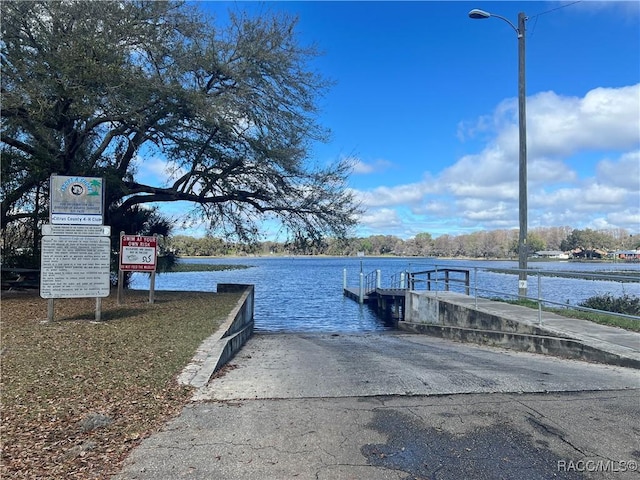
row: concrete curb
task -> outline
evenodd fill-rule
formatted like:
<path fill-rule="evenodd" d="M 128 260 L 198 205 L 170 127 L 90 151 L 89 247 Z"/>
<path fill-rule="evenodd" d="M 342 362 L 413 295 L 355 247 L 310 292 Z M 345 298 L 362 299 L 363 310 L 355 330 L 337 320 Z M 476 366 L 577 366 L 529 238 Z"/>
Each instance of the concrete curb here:
<path fill-rule="evenodd" d="M 468 342 L 528 352 L 582 360 L 632 368 L 640 370 L 640 360 L 624 356 L 587 345 L 580 341 L 563 337 L 540 335 L 534 335 L 459 327 L 438 325 L 422 323 L 399 322 L 400 329 L 414 333 L 420 333 L 461 342 Z"/>
<path fill-rule="evenodd" d="M 244 291 L 237 304 L 217 331 L 202 342 L 191 361 L 183 370 L 178 377 L 178 383 L 188 385 L 200 388 L 206 385 L 210 380 L 214 373 L 227 363 L 252 335 L 254 324 L 254 285 L 219 284 L 217 288 L 218 292 Z"/>

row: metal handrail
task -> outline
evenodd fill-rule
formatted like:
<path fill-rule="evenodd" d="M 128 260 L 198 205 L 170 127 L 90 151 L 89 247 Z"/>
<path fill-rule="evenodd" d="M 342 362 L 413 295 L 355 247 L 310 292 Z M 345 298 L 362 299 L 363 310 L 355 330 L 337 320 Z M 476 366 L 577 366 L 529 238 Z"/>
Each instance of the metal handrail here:
<path fill-rule="evenodd" d="M 390 280 L 390 289 L 408 289 L 408 284 L 407 279 L 409 276 L 409 272 L 403 271 L 395 274 L 391 275 Z"/>
<path fill-rule="evenodd" d="M 436 267 L 435 269 L 409 273 L 409 289 L 414 290 L 416 289 L 416 285 L 422 283 L 426 284 L 427 290 L 432 290 L 431 285 L 433 281 L 435 286 L 434 290 L 437 290 L 440 281 L 444 286 L 445 291 L 449 291 L 451 284 L 459 283 L 464 285 L 465 289 L 465 294 L 469 296 L 470 288 L 470 271 L 466 269 L 447 268 L 439 269 Z M 449 275 L 452 273 L 462 273 L 465 278 L 456 278 Z M 426 279 L 424 280 L 419 277 L 424 275 L 426 275 Z M 443 273 L 444 277 L 441 276 Z"/>
<path fill-rule="evenodd" d="M 375 270 L 364 276 L 364 294 L 367 295 L 375 291 L 377 285 L 376 283 L 378 276 L 377 270 Z"/>
<path fill-rule="evenodd" d="M 528 276 L 536 276 L 538 287 L 538 297 L 525 296 L 523 300 L 528 300 L 536 302 L 538 306 L 538 322 L 542 323 L 541 317 L 542 307 L 545 305 L 553 305 L 566 308 L 567 304 L 557 302 L 542 298 L 541 277 L 572 278 L 599 281 L 611 281 L 623 283 L 640 283 L 640 275 L 601 274 L 599 273 L 577 272 L 546 271 L 527 269 Z M 570 305 L 571 309 L 603 314 L 635 320 L 640 320 L 640 316 L 626 314 L 590 308 L 578 305 Z M 491 293 L 503 296 L 521 299 L 524 297 L 506 292 L 480 288 L 474 286 L 474 294 L 477 305 L 478 292 Z M 518 273 L 522 270 L 514 268 L 509 269 L 491 268 L 487 268 L 483 270 L 499 273 L 514 274 Z M 477 269 L 476 267 L 474 276 L 477 280 Z"/>
<path fill-rule="evenodd" d="M 384 288 L 415 290 L 423 288 L 427 290 L 437 291 L 448 291 L 452 289 L 464 290 L 465 295 L 473 295 L 477 308 L 479 298 L 494 298 L 528 300 L 536 303 L 538 307 L 538 322 L 542 322 L 542 306 L 569 307 L 573 309 L 598 313 L 640 321 L 640 316 L 625 314 L 594 309 L 587 307 L 555 301 L 544 297 L 542 293 L 542 277 L 554 277 L 563 278 L 624 283 L 640 283 L 640 274 L 602 273 L 567 271 L 526 269 L 530 283 L 537 281 L 537 293 L 535 287 L 530 289 L 536 296 L 520 296 L 518 292 L 511 292 L 478 286 L 479 271 L 502 274 L 517 275 L 521 270 L 516 268 L 481 267 L 473 266 L 466 268 L 451 268 L 447 266 L 433 265 L 433 268 L 416 271 L 407 270 L 393 274 L 386 280 Z M 367 296 L 373 293 L 380 284 L 381 275 L 379 270 L 375 270 L 366 275 L 366 282 L 361 272 L 362 288 Z M 473 285 L 471 285 L 471 271 L 473 271 Z M 464 278 L 455 277 L 462 274 Z"/>

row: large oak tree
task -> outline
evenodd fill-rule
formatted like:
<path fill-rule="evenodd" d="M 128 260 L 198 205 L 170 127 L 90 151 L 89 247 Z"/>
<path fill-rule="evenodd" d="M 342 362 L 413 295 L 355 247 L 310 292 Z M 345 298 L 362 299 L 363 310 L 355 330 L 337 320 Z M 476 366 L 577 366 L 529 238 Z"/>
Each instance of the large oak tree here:
<path fill-rule="evenodd" d="M 4 228 L 21 219 L 40 221 L 48 216 L 48 180 L 51 174 L 105 177 L 108 210 L 106 224 L 125 225 L 127 216 L 161 202 L 185 201 L 191 215 L 209 220 L 211 229 L 245 240 L 257 238 L 263 219 L 276 219 L 291 238 L 318 239 L 326 235 L 343 237 L 354 224 L 358 208 L 345 182 L 351 166 L 342 160 L 323 166 L 309 157 L 313 142 L 326 140 L 328 132 L 318 123 L 317 103 L 331 83 L 309 68 L 318 51 L 301 45 L 295 35 L 296 19 L 275 13 L 258 17 L 235 13 L 219 25 L 192 5 L 171 2 L 141 1 L 100 2 L 67 0 L 42 2 L 22 1 L 1 1 L 2 27 L 1 52 L 2 123 L 1 138 L 2 170 L 0 222 Z M 145 183 L 138 173 L 140 162 L 162 157 L 168 168 L 162 184 Z"/>

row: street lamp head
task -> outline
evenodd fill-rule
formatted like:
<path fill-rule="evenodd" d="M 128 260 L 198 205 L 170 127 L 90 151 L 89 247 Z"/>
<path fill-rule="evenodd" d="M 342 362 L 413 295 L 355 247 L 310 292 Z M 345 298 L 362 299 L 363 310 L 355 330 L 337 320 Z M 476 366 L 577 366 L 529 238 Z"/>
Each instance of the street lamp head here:
<path fill-rule="evenodd" d="M 473 9 L 469 12 L 468 16 L 473 19 L 485 19 L 491 17 L 491 13 L 478 9 Z"/>

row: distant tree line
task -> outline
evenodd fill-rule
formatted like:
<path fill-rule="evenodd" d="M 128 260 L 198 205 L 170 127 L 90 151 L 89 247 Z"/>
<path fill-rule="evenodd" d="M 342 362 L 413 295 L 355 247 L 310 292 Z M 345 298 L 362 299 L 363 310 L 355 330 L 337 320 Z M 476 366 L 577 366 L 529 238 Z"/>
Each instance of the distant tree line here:
<path fill-rule="evenodd" d="M 388 255 L 397 256 L 460 257 L 477 258 L 509 258 L 517 256 L 518 230 L 493 230 L 457 235 L 443 235 L 433 238 L 431 234 L 425 232 L 405 240 L 393 235 L 377 235 L 339 240 L 330 238 L 316 243 L 266 241 L 247 244 L 236 243 L 212 236 L 197 238 L 181 235 L 166 238 L 163 242 L 163 250 L 182 256 L 268 255 L 320 255 L 353 256 L 360 254 L 372 256 Z M 640 235 L 632 236 L 624 229 L 615 229 L 603 231 L 588 229 L 580 230 L 567 227 L 540 227 L 528 231 L 529 254 L 544 250 L 567 251 L 577 248 L 606 250 L 633 249 L 640 247 Z"/>

